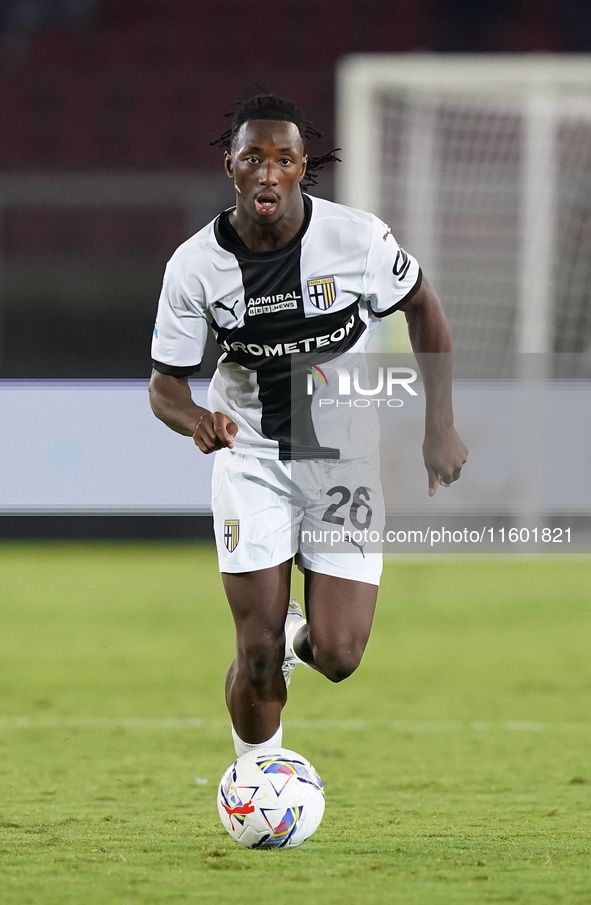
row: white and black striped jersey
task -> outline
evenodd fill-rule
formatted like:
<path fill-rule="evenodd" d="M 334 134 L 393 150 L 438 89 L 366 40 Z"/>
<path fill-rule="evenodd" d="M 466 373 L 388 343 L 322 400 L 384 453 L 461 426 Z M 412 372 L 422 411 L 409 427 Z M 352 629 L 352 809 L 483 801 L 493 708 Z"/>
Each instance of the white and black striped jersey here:
<path fill-rule="evenodd" d="M 252 251 L 243 243 L 229 222 L 229 211 L 223 213 L 177 249 L 166 268 L 154 333 L 152 354 L 155 370 L 182 378 L 198 371 L 209 327 L 213 330 L 222 353 L 209 389 L 210 410 L 224 412 L 238 425 L 235 450 L 271 458 L 339 457 L 339 450 L 320 450 L 311 417 L 300 419 L 299 435 L 294 437 L 292 421 L 293 406 L 292 375 L 294 362 L 305 366 L 316 359 L 364 351 L 370 328 L 410 299 L 421 286 L 421 271 L 415 259 L 400 248 L 387 225 L 373 215 L 304 194 L 305 218 L 299 231 L 289 243 L 271 251 Z"/>

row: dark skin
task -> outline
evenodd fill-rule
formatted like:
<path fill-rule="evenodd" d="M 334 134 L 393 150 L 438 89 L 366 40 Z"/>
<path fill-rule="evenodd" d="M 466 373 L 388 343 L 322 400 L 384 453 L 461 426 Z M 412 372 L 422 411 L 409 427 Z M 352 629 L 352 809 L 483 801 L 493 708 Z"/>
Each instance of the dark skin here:
<path fill-rule="evenodd" d="M 276 733 L 287 694 L 281 670 L 284 653 L 284 626 L 290 593 L 291 560 L 272 568 L 239 574 L 223 573 L 223 582 L 236 626 L 236 656 L 227 673 L 226 698 L 235 730 L 246 743 L 261 743 Z M 261 251 L 277 248 L 292 240 L 303 223 L 304 207 L 300 186 L 308 162 L 298 128 L 291 122 L 258 120 L 243 124 L 225 158 L 226 173 L 235 183 L 236 207 L 229 220 L 249 249 Z M 450 484 L 458 479 L 468 451 L 454 428 L 451 395 L 451 341 L 446 318 L 433 288 L 425 279 L 420 289 L 404 307 L 411 343 L 422 373 L 426 396 L 426 424 L 423 452 L 431 497 L 441 483 Z M 301 629 L 294 643 L 297 655 L 335 683 L 342 680 L 357 668 L 370 635 L 377 595 L 376 585 L 305 571 L 306 626 Z M 150 384 L 150 400 L 154 414 L 175 431 L 190 437 L 205 455 L 222 448 L 232 448 L 238 427 L 228 416 L 199 407 L 192 400 L 188 380 L 153 372 Z"/>
<path fill-rule="evenodd" d="M 234 181 L 236 196 L 236 209 L 230 216 L 230 222 L 240 237 L 250 249 L 257 251 L 271 250 L 286 244 L 296 235 L 303 221 L 304 207 L 300 184 L 305 175 L 307 160 L 299 131 L 294 123 L 260 120 L 245 123 L 238 132 L 231 151 L 225 153 L 225 167 L 227 175 Z"/>

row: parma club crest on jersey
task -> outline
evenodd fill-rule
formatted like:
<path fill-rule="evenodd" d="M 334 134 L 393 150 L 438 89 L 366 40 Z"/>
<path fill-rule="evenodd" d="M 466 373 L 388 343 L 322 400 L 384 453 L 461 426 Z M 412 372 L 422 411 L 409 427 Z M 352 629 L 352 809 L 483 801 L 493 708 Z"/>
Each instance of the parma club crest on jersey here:
<path fill-rule="evenodd" d="M 239 541 L 239 519 L 229 519 L 224 521 L 224 542 L 227 549 L 231 554 L 236 548 Z"/>
<path fill-rule="evenodd" d="M 334 275 L 315 279 L 307 281 L 307 288 L 309 299 L 314 306 L 321 310 L 326 310 L 332 306 L 336 298 L 336 288 Z"/>

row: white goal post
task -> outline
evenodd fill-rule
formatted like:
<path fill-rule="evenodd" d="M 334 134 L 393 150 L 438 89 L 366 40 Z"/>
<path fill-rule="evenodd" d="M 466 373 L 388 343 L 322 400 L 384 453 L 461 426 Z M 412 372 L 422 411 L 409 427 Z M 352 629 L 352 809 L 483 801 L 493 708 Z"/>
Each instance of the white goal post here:
<path fill-rule="evenodd" d="M 591 352 L 591 57 L 584 55 L 496 55 L 376 54 L 347 56 L 341 61 L 337 75 L 337 134 L 343 160 L 337 169 L 337 201 L 354 207 L 372 211 L 388 222 L 398 240 L 417 258 L 439 292 L 452 325 L 456 349 L 476 355 L 521 352 Z"/>

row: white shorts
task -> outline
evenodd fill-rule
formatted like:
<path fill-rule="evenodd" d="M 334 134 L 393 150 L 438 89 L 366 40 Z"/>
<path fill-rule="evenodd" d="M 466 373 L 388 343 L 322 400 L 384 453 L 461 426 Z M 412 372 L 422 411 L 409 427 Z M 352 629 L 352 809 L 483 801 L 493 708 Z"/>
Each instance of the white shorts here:
<path fill-rule="evenodd" d="M 319 460 L 288 462 L 251 456 L 224 449 L 216 453 L 212 483 L 212 506 L 220 572 L 239 573 L 269 568 L 295 557 L 300 568 L 338 577 L 378 585 L 382 568 L 382 539 L 384 523 L 384 506 L 379 477 L 379 460 L 377 454 L 350 460 Z"/>

